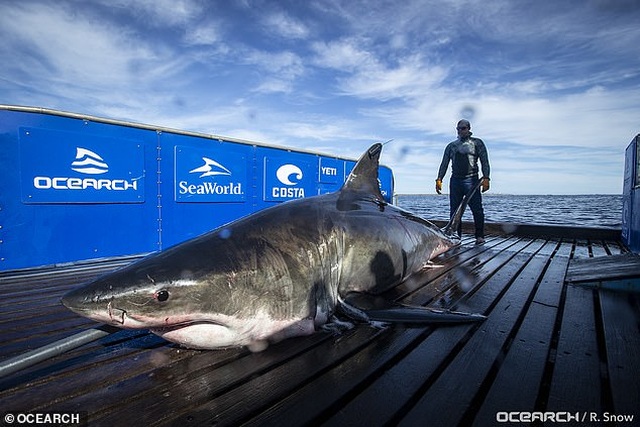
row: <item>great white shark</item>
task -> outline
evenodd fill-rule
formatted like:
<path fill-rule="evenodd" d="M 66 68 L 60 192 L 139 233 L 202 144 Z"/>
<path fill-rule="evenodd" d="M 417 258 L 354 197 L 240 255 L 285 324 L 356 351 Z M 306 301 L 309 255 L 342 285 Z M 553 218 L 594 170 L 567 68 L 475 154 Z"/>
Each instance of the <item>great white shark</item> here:
<path fill-rule="evenodd" d="M 169 341 L 191 348 L 206 349 L 246 346 L 253 350 L 263 350 L 270 341 L 310 334 L 330 321 L 337 311 L 371 321 L 423 323 L 443 323 L 477 321 L 484 319 L 481 315 L 392 303 L 379 305 L 380 294 L 401 283 L 423 269 L 426 262 L 460 243 L 460 239 L 455 233 L 466 204 L 466 199 L 443 231 L 431 223 L 385 201 L 380 191 L 377 173 L 382 144 L 374 144 L 361 157 L 340 190 L 336 192 L 282 203 L 229 223 L 205 234 L 144 258 L 123 268 L 98 278 L 66 294 L 61 300 L 64 305 L 80 315 L 108 324 L 131 329 L 147 329 Z"/>

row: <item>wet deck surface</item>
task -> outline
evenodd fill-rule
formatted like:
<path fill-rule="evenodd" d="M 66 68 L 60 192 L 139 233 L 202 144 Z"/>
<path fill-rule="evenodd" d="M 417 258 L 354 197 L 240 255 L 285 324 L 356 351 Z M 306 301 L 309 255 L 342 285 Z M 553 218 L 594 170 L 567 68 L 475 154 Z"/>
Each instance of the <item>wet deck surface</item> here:
<path fill-rule="evenodd" d="M 405 302 L 482 313 L 489 317 L 483 323 L 440 327 L 417 327 L 395 326 L 379 329 L 363 324 L 339 336 L 321 332 L 308 337 L 289 339 L 256 354 L 243 349 L 200 351 L 182 349 L 144 331 L 121 331 L 0 380 L 0 401 L 3 412 L 81 411 L 88 414 L 89 425 L 128 426 L 133 419 L 140 425 L 317 425 L 497 425 L 497 414 L 512 411 L 561 411 L 586 417 L 585 426 L 593 415 L 602 421 L 605 414 L 633 415 L 635 420 L 618 425 L 640 425 L 640 295 L 567 284 L 566 275 L 571 260 L 624 254 L 625 249 L 615 241 L 494 236 L 478 247 L 470 241 L 434 260 L 440 267 L 427 269 L 419 280 L 399 286 L 386 296 Z M 72 313 L 58 303 L 65 290 L 122 264 L 106 262 L 0 274 L 0 361 L 97 325 Z"/>

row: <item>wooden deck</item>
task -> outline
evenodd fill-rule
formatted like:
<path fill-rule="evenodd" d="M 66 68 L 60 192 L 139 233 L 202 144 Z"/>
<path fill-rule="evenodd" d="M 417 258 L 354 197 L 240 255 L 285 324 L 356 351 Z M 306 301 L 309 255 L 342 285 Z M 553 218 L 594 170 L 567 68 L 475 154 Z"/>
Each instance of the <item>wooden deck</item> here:
<path fill-rule="evenodd" d="M 584 424 L 610 414 L 634 416 L 633 420 L 617 425 L 640 425 L 640 294 L 568 284 L 565 276 L 571 260 L 620 255 L 626 251 L 619 241 L 494 234 L 483 245 L 475 246 L 471 240 L 435 260 L 441 267 L 427 270 L 419 280 L 399 286 L 386 296 L 405 302 L 483 313 L 489 318 L 483 323 L 438 327 L 391 326 L 379 329 L 363 324 L 339 336 L 321 332 L 308 337 L 289 339 L 256 354 L 246 350 L 200 351 L 182 349 L 144 331 L 121 331 L 0 380 L 0 406 L 3 412 L 85 412 L 91 427 L 129 425 L 135 419 L 138 425 L 309 425 L 356 426 L 401 425 L 468 426 L 509 425 L 496 420 L 509 412 L 568 412 L 570 416 L 586 417 Z M 131 260 L 125 260 L 0 273 L 0 361 L 97 325 L 70 312 L 58 303 L 62 293 L 82 282 Z"/>

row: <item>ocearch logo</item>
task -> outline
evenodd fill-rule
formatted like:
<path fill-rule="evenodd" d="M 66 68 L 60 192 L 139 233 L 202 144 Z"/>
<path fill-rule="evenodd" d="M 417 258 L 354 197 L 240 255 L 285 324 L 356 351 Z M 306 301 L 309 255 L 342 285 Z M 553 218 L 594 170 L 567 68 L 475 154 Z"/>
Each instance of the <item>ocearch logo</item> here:
<path fill-rule="evenodd" d="M 296 187 L 303 177 L 303 172 L 299 166 L 292 164 L 284 164 L 277 169 L 276 174 L 278 181 L 288 187 L 272 187 L 272 197 L 277 198 L 300 198 L 305 197 L 304 188 Z"/>
<path fill-rule="evenodd" d="M 137 180 L 115 179 L 99 179 L 93 178 L 37 176 L 33 178 L 33 184 L 36 189 L 45 190 L 84 190 L 88 189 L 112 191 L 121 191 L 132 190 L 137 191 Z M 80 147 L 76 147 L 76 154 L 75 159 L 71 164 L 71 169 L 76 172 L 87 175 L 98 175 L 107 173 L 110 170 L 108 165 L 101 156 L 94 152 L 85 148 Z"/>
<path fill-rule="evenodd" d="M 77 172 L 81 173 L 94 175 L 108 173 L 108 166 L 102 157 L 94 152 L 84 148 L 78 147 L 77 148 L 75 161 L 71 165 L 71 169 Z"/>

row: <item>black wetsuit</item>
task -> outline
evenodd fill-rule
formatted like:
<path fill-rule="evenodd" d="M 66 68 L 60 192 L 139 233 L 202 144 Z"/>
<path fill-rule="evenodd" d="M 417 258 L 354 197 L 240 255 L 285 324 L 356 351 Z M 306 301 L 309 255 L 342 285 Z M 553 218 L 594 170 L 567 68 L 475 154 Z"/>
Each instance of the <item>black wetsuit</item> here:
<path fill-rule="evenodd" d="M 438 173 L 438 179 L 442 180 L 447 170 L 450 160 L 452 164 L 452 176 L 450 182 L 450 216 L 452 216 L 466 193 L 478 183 L 479 177 L 478 159 L 480 160 L 482 173 L 482 177 L 489 178 L 490 168 L 486 146 L 480 138 L 469 137 L 462 139 L 458 138 L 447 145 Z M 484 238 L 484 213 L 480 191 L 476 191 L 474 195 L 468 202 L 474 218 L 475 234 L 477 238 Z M 461 233 L 461 226 L 457 232 Z"/>

